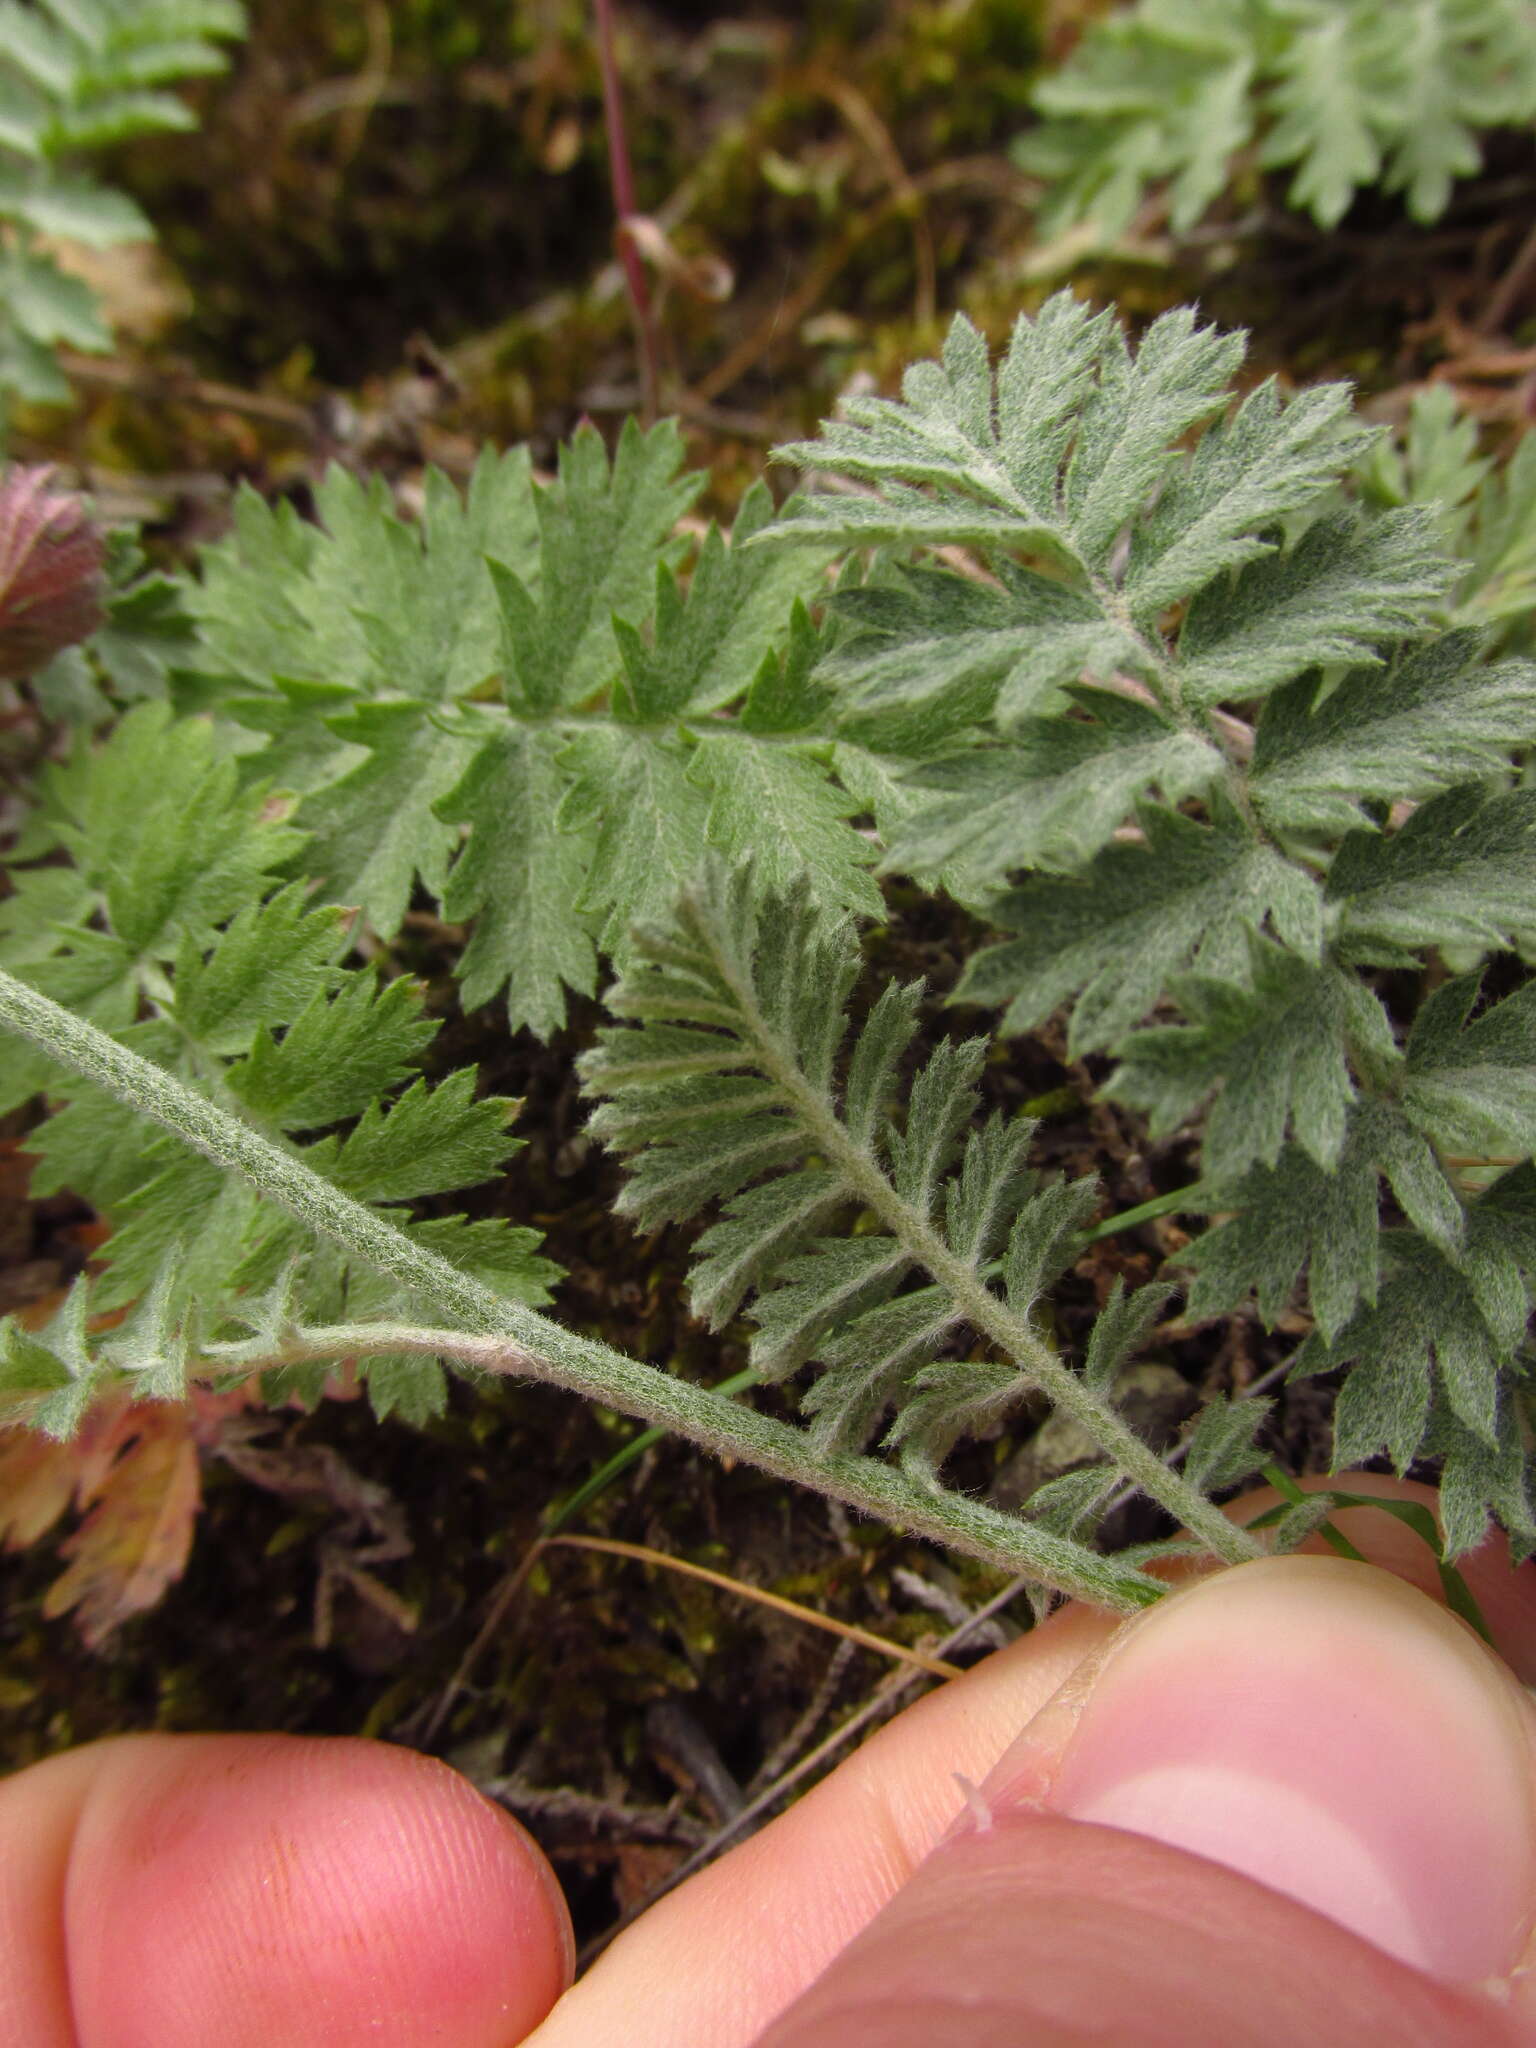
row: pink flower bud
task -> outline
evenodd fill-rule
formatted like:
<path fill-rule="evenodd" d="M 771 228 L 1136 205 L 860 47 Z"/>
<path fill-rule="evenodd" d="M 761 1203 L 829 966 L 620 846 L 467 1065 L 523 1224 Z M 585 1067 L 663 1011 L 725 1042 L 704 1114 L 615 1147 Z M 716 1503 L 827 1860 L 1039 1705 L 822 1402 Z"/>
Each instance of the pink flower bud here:
<path fill-rule="evenodd" d="M 53 468 L 9 466 L 0 475 L 0 680 L 13 680 L 33 674 L 61 650 L 88 637 L 104 620 L 104 552 L 101 538 L 80 499 L 52 487 Z"/>

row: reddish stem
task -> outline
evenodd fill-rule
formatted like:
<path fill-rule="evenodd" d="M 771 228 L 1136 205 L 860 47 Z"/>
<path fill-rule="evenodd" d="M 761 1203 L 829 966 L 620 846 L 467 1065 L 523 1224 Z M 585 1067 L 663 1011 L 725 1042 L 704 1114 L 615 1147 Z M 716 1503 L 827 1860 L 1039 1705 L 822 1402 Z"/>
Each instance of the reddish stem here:
<path fill-rule="evenodd" d="M 627 230 L 628 221 L 638 212 L 615 49 L 612 0 L 595 0 L 599 56 L 612 190 L 617 220 L 616 244 L 636 324 L 639 344 L 644 416 L 648 424 L 656 416 L 659 388 L 658 348 L 649 289 L 643 262 Z"/>

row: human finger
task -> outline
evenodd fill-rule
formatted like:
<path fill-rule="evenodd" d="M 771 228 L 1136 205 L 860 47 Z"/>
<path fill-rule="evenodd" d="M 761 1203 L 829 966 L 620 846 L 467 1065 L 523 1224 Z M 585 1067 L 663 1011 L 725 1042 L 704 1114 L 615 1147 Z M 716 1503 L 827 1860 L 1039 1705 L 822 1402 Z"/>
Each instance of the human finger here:
<path fill-rule="evenodd" d="M 1191 1586 L 1118 1635 L 1009 1748 L 960 1829 L 762 2039 L 761 2048 L 975 2048 L 1027 2039 L 1042 2048 L 1095 2039 L 1166 2048 L 1198 2039 L 1244 2048 L 1381 2039 L 1426 2048 L 1501 2048 L 1536 2038 L 1518 1975 L 1526 1961 L 1536 1900 L 1536 1719 L 1522 1690 L 1463 1624 L 1385 1571 L 1333 1558 L 1291 1557 L 1241 1566 Z"/>
<path fill-rule="evenodd" d="M 519 1827 L 444 1765 L 399 1748 L 351 1739 L 143 1735 L 92 1745 L 37 1765 L 0 1784 L 0 2042 L 43 2048 L 267 2048 L 276 2044 L 418 2048 L 434 2040 L 460 2048 L 509 2048 L 538 2023 L 570 1980 L 572 1949 L 567 1911 L 546 1861 Z"/>
<path fill-rule="evenodd" d="M 634 2012 L 647 2011 L 667 2048 L 742 2048 L 855 1937 L 913 1873 L 954 1820 L 961 1803 L 955 1774 L 980 1783 L 1046 1698 L 1116 1631 L 1116 1619 L 1083 1607 L 1067 1607 L 1022 1639 L 918 1703 L 877 1734 L 789 1812 L 663 1900 L 624 1933 L 559 2005 L 536 2037 L 537 2048 L 612 2048 L 630 2040 Z M 1463 1566 L 1506 1654 L 1530 1658 L 1536 1650 L 1536 1572 L 1511 1572 L 1504 1538 L 1496 1536 Z M 1395 1569 L 1421 1570 L 1438 1595 L 1434 1564 L 1426 1547 L 1387 1514 L 1359 1509 L 1340 1519 L 1361 1551 Z M 1429 1489 L 1349 1475 L 1352 1491 L 1378 1484 L 1405 1497 L 1434 1499 Z M 1266 1494 L 1233 1505 L 1238 1519 L 1262 1509 Z"/>

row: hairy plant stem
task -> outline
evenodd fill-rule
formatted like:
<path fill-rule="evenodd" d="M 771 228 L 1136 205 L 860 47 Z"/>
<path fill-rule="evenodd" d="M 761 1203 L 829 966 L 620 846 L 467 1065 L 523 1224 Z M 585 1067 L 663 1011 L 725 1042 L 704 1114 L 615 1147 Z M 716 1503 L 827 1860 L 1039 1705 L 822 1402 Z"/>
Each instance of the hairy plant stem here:
<path fill-rule="evenodd" d="M 791 1047 L 774 1031 L 756 1003 L 754 991 L 733 960 L 720 951 L 714 964 L 732 989 L 767 1074 L 780 1087 L 818 1149 L 910 1255 L 945 1289 L 977 1332 L 992 1341 L 1051 1402 L 1073 1417 L 1129 1479 L 1199 1537 L 1215 1555 L 1235 1564 L 1263 1554 L 1251 1536 L 1233 1524 L 1207 1497 L 1170 1467 L 1036 1335 L 1025 1318 L 994 1293 L 976 1267 L 956 1255 L 927 1215 L 900 1197 L 872 1152 L 851 1137 L 829 1100 L 807 1080 Z"/>
<path fill-rule="evenodd" d="M 366 1323 L 287 1333 L 283 1356 L 295 1360 L 395 1351 L 445 1357 L 471 1368 L 541 1379 L 683 1436 L 718 1456 L 742 1460 L 887 1523 L 1125 1613 L 1151 1604 L 1166 1590 L 1157 1581 L 1065 1538 L 956 1494 L 930 1491 L 879 1460 L 852 1454 L 821 1456 L 803 1431 L 563 1329 L 522 1304 L 508 1300 L 316 1174 L 300 1160 L 170 1074 L 0 969 L 0 1023 L 40 1046 L 50 1057 L 158 1123 L 218 1165 L 234 1171 L 312 1231 L 393 1278 L 466 1328 L 425 1328 L 412 1324 Z"/>

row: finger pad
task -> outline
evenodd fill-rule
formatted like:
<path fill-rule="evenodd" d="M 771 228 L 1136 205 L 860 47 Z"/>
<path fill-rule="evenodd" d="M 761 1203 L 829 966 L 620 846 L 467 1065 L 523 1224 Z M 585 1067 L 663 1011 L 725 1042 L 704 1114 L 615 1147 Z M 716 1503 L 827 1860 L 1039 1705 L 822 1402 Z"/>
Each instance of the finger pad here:
<path fill-rule="evenodd" d="M 440 2041 L 461 2048 L 515 2042 L 546 2013 L 565 1983 L 569 1933 L 545 1866 L 523 1833 L 445 1767 L 406 1751 L 363 1742 L 219 1737 L 132 1746 L 88 1803 L 76 1838 L 65 1903 L 76 2025 L 85 2048 L 177 2048 L 189 2044 L 394 2048 Z"/>

